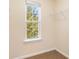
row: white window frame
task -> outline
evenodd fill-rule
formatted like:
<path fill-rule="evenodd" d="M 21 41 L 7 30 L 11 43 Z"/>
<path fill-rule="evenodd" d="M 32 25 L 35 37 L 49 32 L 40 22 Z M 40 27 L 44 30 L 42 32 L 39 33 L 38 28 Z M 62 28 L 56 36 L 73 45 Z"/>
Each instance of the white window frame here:
<path fill-rule="evenodd" d="M 27 16 L 26 12 L 27 14 L 27 4 L 30 3 L 28 4 L 39 3 L 35 1 L 28 1 L 26 2 L 25 0 L 25 38 L 24 42 L 29 42 L 34 41 L 41 40 L 41 7 L 39 13 L 39 14 L 38 18 L 39 16 L 38 21 L 38 38 L 28 39 L 26 34 L 27 30 L 26 25 L 27 27 L 26 23 L 28 22 L 26 18 Z M 40 8 L 40 3 L 39 6 Z"/>

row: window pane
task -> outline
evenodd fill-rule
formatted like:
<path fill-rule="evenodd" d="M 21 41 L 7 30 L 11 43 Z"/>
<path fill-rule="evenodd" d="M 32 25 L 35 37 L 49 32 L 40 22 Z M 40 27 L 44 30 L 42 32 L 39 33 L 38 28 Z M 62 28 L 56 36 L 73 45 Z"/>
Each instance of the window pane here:
<path fill-rule="evenodd" d="M 34 38 L 38 38 L 38 23 L 34 23 L 31 22 L 27 23 L 27 38 L 30 39 Z"/>
<path fill-rule="evenodd" d="M 28 2 L 26 6 L 27 7 L 26 12 L 26 28 L 27 30 L 26 31 L 27 39 L 32 39 L 30 40 L 39 38 L 39 31 L 37 30 L 39 30 L 38 26 L 39 28 L 38 23 L 40 21 L 38 21 L 40 18 L 40 5 L 38 3 L 34 2 L 35 3 Z"/>
<path fill-rule="evenodd" d="M 34 21 L 38 21 L 38 11 L 39 9 L 37 5 L 33 6 L 33 19 Z"/>
<path fill-rule="evenodd" d="M 38 21 L 38 16 L 34 15 L 33 14 L 33 19 L 34 21 Z"/>
<path fill-rule="evenodd" d="M 27 7 L 27 20 L 30 20 L 31 22 L 32 18 L 32 7 L 33 6 L 29 5 Z"/>

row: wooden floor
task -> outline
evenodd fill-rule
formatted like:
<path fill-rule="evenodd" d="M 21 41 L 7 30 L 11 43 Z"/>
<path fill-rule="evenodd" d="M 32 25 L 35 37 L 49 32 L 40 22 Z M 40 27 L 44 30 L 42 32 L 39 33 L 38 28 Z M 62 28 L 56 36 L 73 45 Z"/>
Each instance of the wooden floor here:
<path fill-rule="evenodd" d="M 27 59 L 69 59 L 67 58 L 55 50 L 53 51 L 52 51 L 38 55 L 28 58 L 24 58 Z"/>

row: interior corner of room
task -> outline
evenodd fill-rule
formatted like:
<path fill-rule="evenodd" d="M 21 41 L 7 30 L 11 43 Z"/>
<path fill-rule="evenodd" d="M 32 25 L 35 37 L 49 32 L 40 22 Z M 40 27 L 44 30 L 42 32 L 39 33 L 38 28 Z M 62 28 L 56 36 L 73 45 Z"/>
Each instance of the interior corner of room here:
<path fill-rule="evenodd" d="M 69 15 L 68 17 L 69 13 L 69 5 L 68 7 L 69 3 L 68 4 L 69 0 L 35 0 L 38 1 L 41 5 L 41 39 L 43 39 L 35 42 L 26 43 L 28 42 L 25 43 L 24 40 L 25 38 L 24 37 L 25 33 L 24 35 L 25 31 L 24 33 L 25 28 L 24 30 L 25 17 L 25 13 L 24 0 L 10 0 L 10 59 L 19 59 L 27 57 L 36 55 L 46 52 L 55 50 L 62 54 L 63 55 L 67 57 L 68 57 L 69 53 Z"/>

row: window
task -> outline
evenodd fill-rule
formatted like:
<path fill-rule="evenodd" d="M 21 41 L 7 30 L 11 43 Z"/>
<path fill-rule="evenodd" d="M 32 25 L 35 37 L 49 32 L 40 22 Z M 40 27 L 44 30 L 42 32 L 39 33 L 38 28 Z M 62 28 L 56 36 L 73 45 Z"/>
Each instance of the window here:
<path fill-rule="evenodd" d="M 35 2 L 27 2 L 25 6 L 26 10 L 25 8 L 26 12 L 25 11 L 26 15 L 25 20 L 26 26 L 25 24 L 26 28 L 25 26 L 26 30 L 25 34 L 26 40 L 24 41 L 29 41 L 40 40 L 41 38 L 40 34 L 42 33 L 40 33 L 41 31 L 40 27 L 41 29 L 40 25 L 41 27 L 41 11 L 39 3 Z"/>

